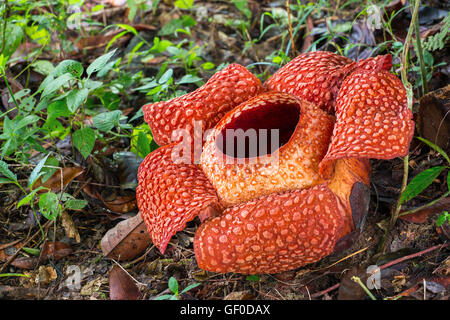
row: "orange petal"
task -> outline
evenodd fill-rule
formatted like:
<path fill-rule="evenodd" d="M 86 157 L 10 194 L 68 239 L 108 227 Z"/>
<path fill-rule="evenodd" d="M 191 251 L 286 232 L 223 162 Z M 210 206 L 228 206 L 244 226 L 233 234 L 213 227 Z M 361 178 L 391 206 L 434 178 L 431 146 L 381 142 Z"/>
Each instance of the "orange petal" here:
<path fill-rule="evenodd" d="M 185 129 L 189 132 L 191 137 L 193 137 L 194 120 L 202 122 L 201 134 L 208 129 L 213 127 L 225 114 L 236 106 L 262 91 L 261 82 L 243 66 L 236 64 L 231 64 L 214 75 L 213 75 L 206 84 L 192 92 L 176 98 L 166 101 L 149 104 L 143 106 L 144 118 L 151 128 L 155 142 L 161 146 L 177 140 L 172 140 L 172 132 L 178 129 Z"/>
<path fill-rule="evenodd" d="M 335 118 L 305 100 L 301 100 L 289 94 L 270 92 L 259 95 L 242 104 L 226 115 L 218 124 L 213 132 L 207 137 L 201 159 L 201 167 L 215 188 L 222 203 L 226 206 L 238 204 L 268 194 L 306 188 L 322 183 L 322 179 L 318 173 L 318 166 L 327 150 Z M 228 142 L 236 138 L 232 135 L 228 135 L 226 131 L 239 129 L 251 136 L 253 130 L 255 140 L 248 139 L 244 149 L 245 153 L 241 155 L 237 154 L 240 149 L 229 149 L 225 148 Z M 269 147 L 277 139 L 281 147 L 277 150 L 260 147 L 264 137 L 270 138 L 272 133 L 272 129 L 279 129 L 279 138 L 267 139 Z M 259 147 L 252 152 L 256 152 L 252 158 L 249 150 L 252 146 Z M 219 146 L 223 136 L 225 141 L 223 148 Z M 235 148 L 239 148 L 240 140 L 235 140 Z M 264 136 L 264 129 L 267 129 L 266 135 Z"/>
<path fill-rule="evenodd" d="M 175 233 L 184 229 L 187 222 L 210 208 L 219 209 L 220 207 L 216 193 L 214 189 L 197 165 L 189 164 L 176 164 L 172 159 L 172 152 L 175 144 L 170 144 L 154 151 L 147 156 L 140 166 L 138 174 L 139 185 L 136 191 L 137 202 L 144 221 L 155 245 L 163 254 L 170 239 Z"/>
<path fill-rule="evenodd" d="M 383 70 L 388 71 L 391 69 L 392 65 L 392 57 L 389 53 L 385 55 L 381 55 L 374 57 L 372 57 L 358 61 L 354 66 L 352 71 L 357 69 L 361 69 L 375 71 Z"/>
<path fill-rule="evenodd" d="M 247 274 L 276 273 L 296 268 L 319 260 L 332 252 L 343 224 L 343 220 L 337 199 L 333 192 L 324 185 L 319 185 L 310 189 L 293 191 L 282 194 L 273 194 L 226 209 L 221 217 L 210 219 L 200 226 L 196 233 L 194 241 L 194 249 L 198 265 L 202 269 L 220 273 L 235 272 Z"/>
<path fill-rule="evenodd" d="M 365 158 L 390 159 L 407 154 L 414 131 L 414 123 L 411 110 L 407 107 L 406 91 L 401 81 L 394 75 L 382 70 L 376 71 L 358 70 L 345 79 L 339 92 L 336 105 L 336 122 L 333 132 L 332 140 L 327 153 L 320 166 L 321 174 L 327 177 L 331 172 L 334 160 L 342 158 Z"/>
<path fill-rule="evenodd" d="M 336 98 L 341 84 L 349 70 L 342 67 L 354 63 L 351 59 L 330 52 L 322 51 L 315 51 L 301 54 L 280 69 L 265 82 L 264 86 L 270 90 L 289 93 L 313 103 L 319 107 L 327 111 L 333 110 Z"/>

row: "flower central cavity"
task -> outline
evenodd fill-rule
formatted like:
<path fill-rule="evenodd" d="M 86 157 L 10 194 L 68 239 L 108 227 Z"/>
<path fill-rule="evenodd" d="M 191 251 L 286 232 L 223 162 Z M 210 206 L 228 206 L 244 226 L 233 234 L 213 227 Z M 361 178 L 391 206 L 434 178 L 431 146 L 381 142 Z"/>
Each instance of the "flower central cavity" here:
<path fill-rule="evenodd" d="M 217 148 L 224 154 L 233 158 L 252 158 L 259 157 L 271 154 L 287 143 L 291 138 L 298 124 L 300 117 L 300 105 L 295 103 L 272 103 L 269 101 L 263 101 L 264 105 L 255 105 L 236 114 L 222 129 L 216 140 Z"/>

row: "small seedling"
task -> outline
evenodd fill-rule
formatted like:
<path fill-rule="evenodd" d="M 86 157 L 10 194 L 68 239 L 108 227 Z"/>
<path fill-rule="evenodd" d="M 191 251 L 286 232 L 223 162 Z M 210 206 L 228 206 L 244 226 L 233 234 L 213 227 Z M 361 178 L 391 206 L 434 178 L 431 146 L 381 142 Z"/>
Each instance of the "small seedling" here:
<path fill-rule="evenodd" d="M 440 227 L 446 222 L 449 223 L 450 219 L 450 213 L 449 215 L 448 211 L 444 211 L 438 218 L 436 222 L 436 224 L 439 228 Z"/>
<path fill-rule="evenodd" d="M 155 300 L 180 300 L 180 295 L 200 285 L 200 283 L 195 283 L 188 286 L 180 292 L 179 293 L 179 288 L 178 281 L 173 277 L 172 276 L 169 280 L 168 284 L 169 290 L 174 294 L 170 294 L 162 295 L 154 299 Z"/>

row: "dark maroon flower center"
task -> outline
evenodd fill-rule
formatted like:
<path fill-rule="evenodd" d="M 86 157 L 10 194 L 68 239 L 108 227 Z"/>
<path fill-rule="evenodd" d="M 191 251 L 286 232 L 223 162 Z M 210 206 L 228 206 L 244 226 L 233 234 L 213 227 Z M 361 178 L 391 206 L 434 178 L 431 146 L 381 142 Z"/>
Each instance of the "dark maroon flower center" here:
<path fill-rule="evenodd" d="M 216 140 L 216 145 L 223 154 L 235 158 L 250 158 L 263 156 L 273 153 L 289 141 L 295 130 L 300 118 L 300 105 L 297 103 L 278 103 L 264 100 L 265 104 L 249 109 L 241 111 L 242 112 L 223 127 Z"/>

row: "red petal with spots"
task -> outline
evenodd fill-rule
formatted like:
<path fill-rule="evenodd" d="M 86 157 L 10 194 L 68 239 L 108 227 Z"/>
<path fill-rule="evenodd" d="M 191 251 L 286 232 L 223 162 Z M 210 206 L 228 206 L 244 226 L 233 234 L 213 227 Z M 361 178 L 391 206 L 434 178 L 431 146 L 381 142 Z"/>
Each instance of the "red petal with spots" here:
<path fill-rule="evenodd" d="M 235 272 L 247 274 L 275 273 L 296 268 L 316 261 L 330 254 L 333 250 L 343 224 L 343 216 L 336 197 L 333 192 L 324 185 L 320 185 L 309 189 L 288 192 L 283 194 L 273 194 L 226 209 L 221 216 L 209 220 L 200 226 L 196 233 L 194 241 L 194 249 L 199 268 L 215 272 Z"/>
<path fill-rule="evenodd" d="M 388 71 L 391 69 L 392 65 L 392 56 L 389 54 L 385 55 L 382 55 L 365 59 L 361 60 L 354 64 L 353 70 L 360 69 L 362 69 L 370 71 L 376 71 L 383 70 Z"/>
<path fill-rule="evenodd" d="M 177 164 L 172 159 L 176 159 L 176 153 L 173 153 L 175 144 L 170 144 L 154 151 L 147 156 L 140 166 L 138 174 L 139 185 L 136 191 L 137 202 L 144 221 L 155 245 L 163 254 L 170 239 L 175 233 L 184 229 L 187 222 L 201 213 L 204 219 L 209 209 L 213 212 L 221 209 L 214 189 L 197 165 L 189 164 Z"/>
<path fill-rule="evenodd" d="M 261 92 L 262 88 L 260 80 L 258 79 L 243 66 L 236 64 L 232 64 L 211 77 L 205 85 L 190 93 L 167 101 L 144 105 L 143 108 L 144 118 L 151 128 L 155 142 L 159 145 L 165 145 L 171 142 L 173 131 L 179 129 L 185 129 L 189 132 L 191 137 L 193 137 L 194 120 L 202 121 L 201 133 L 208 129 L 213 127 L 225 114 L 236 106 Z"/>
<path fill-rule="evenodd" d="M 315 104 L 328 112 L 332 112 L 334 107 L 336 98 L 341 85 L 347 75 L 357 69 L 374 70 L 389 70 L 392 65 L 392 59 L 390 55 L 384 55 L 366 59 L 356 62 L 350 59 L 331 52 L 321 51 L 302 53 L 279 70 L 265 82 L 264 86 L 270 90 L 290 93 Z"/>
<path fill-rule="evenodd" d="M 351 59 L 329 52 L 319 51 L 301 54 L 284 66 L 265 82 L 264 86 L 270 90 L 289 93 L 313 103 L 325 110 L 330 111 L 333 109 L 336 97 L 338 93 L 340 85 L 348 71 L 344 66 L 354 63 Z"/>
<path fill-rule="evenodd" d="M 333 132 L 332 140 L 327 153 L 320 166 L 321 174 L 328 176 L 333 166 L 333 160 L 344 158 L 365 158 L 390 159 L 407 154 L 414 131 L 414 123 L 411 110 L 408 109 L 406 91 L 401 81 L 394 75 L 382 70 L 376 71 L 358 70 L 345 79 L 339 92 L 336 105 L 336 114 L 337 120 Z"/>

